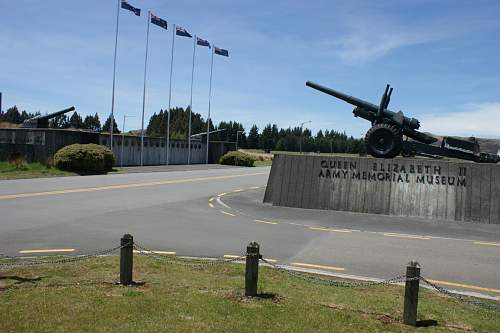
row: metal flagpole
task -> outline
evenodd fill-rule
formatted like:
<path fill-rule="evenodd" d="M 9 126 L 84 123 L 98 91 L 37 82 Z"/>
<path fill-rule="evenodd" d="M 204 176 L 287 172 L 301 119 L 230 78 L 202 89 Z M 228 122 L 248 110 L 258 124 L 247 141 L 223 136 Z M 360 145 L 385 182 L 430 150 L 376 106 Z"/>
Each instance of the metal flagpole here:
<path fill-rule="evenodd" d="M 148 11 L 147 22 L 148 20 L 147 29 L 146 51 L 145 54 L 144 75 L 143 93 L 142 110 L 142 115 L 141 136 L 141 145 L 140 160 L 141 166 L 143 166 L 144 154 L 144 126 L 145 104 L 146 85 L 147 71 L 147 65 L 148 53 L 149 39 L 150 17 L 150 11 Z"/>
<path fill-rule="evenodd" d="M 172 38 L 171 59 L 170 73 L 169 94 L 168 112 L 167 117 L 167 129 L 166 133 L 167 139 L 166 138 L 167 144 L 166 161 L 166 165 L 169 165 L 170 140 L 170 120 L 171 106 L 172 86 L 173 64 L 174 56 L 175 36 L 176 26 L 177 25 L 173 24 Z"/>
<path fill-rule="evenodd" d="M 195 58 L 196 44 L 197 40 L 197 36 L 195 34 L 193 41 L 194 41 L 193 46 L 192 70 L 191 81 L 190 102 L 189 120 L 188 123 L 188 163 L 186 164 L 190 165 L 191 157 L 191 134 L 192 120 L 193 98 L 193 90 L 194 74 Z"/>
<path fill-rule="evenodd" d="M 115 89 L 116 69 L 117 47 L 118 36 L 119 20 L 120 6 L 121 0 L 117 0 L 117 16 L 116 23 L 115 42 L 114 57 L 113 76 L 112 93 L 111 118 L 110 140 L 110 148 L 112 151 L 113 147 L 113 139 L 114 119 L 114 115 L 115 93 Z"/>
<path fill-rule="evenodd" d="M 210 163 L 209 162 L 209 144 L 210 126 L 210 122 L 211 102 L 212 80 L 213 74 L 213 65 L 214 53 L 215 47 L 212 48 L 211 67 L 210 71 L 209 96 L 208 110 L 207 127 L 207 133 L 206 154 L 206 164 Z"/>

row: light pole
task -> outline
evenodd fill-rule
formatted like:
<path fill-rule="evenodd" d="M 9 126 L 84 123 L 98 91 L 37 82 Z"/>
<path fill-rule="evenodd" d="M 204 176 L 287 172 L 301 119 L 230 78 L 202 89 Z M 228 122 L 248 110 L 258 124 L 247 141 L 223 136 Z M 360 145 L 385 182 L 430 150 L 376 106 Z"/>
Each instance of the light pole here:
<path fill-rule="evenodd" d="M 123 167 L 123 163 L 124 149 L 124 140 L 125 134 L 124 136 L 125 130 L 125 126 L 126 118 L 129 117 L 133 117 L 135 116 L 130 116 L 124 115 L 123 117 L 122 134 L 121 152 L 120 158 L 121 160 L 121 164 L 120 162 L 121 167 Z"/>
<path fill-rule="evenodd" d="M 300 153 L 302 153 L 302 145 L 303 127 L 304 124 L 310 123 L 313 121 L 308 121 L 300 123 L 300 127 L 301 131 L 300 136 L 299 145 Z"/>
<path fill-rule="evenodd" d="M 238 137 L 239 133 L 244 133 L 244 131 L 238 130 L 236 134 L 236 151 L 238 151 Z"/>

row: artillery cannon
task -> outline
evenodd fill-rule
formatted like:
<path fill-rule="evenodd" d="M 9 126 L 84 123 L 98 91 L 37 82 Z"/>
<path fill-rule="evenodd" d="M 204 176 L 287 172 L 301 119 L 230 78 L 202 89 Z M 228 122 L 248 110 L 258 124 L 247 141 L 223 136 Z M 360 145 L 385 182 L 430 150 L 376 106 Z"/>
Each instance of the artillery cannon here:
<path fill-rule="evenodd" d="M 394 112 L 389 110 L 388 107 L 393 89 L 387 85 L 378 106 L 371 103 L 312 82 L 307 80 L 306 85 L 327 94 L 335 97 L 355 106 L 353 112 L 354 116 L 362 118 L 371 122 L 372 126 L 367 132 L 365 136 L 366 149 L 369 154 L 378 158 L 393 158 L 400 154 L 406 157 L 418 155 L 439 158 L 444 156 L 486 163 L 500 163 L 500 157 L 491 154 L 481 153 L 478 142 L 473 138 L 466 140 L 453 137 L 444 137 L 440 146 L 431 145 L 439 140 L 425 133 L 419 132 L 420 124 L 418 119 L 405 117 L 402 111 Z"/>
<path fill-rule="evenodd" d="M 45 115 L 40 115 L 26 120 L 22 123 L 21 128 L 48 128 L 49 126 L 49 120 L 56 117 L 61 115 L 75 110 L 75 106 L 73 106 L 66 109 Z"/>

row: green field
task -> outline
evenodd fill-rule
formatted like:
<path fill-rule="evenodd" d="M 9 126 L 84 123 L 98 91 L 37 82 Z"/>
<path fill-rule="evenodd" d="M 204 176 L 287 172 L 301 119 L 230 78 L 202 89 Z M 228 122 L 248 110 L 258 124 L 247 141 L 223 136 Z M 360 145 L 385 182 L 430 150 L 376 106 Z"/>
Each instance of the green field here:
<path fill-rule="evenodd" d="M 77 175 L 76 173 L 65 171 L 60 170 L 54 167 L 49 167 L 40 163 L 20 163 L 16 166 L 17 165 L 7 162 L 0 162 L 0 180 L 12 179 L 31 178 L 45 177 L 64 176 L 68 176 Z"/>
<path fill-rule="evenodd" d="M 500 325 L 500 313 L 459 302 L 429 291 L 422 291 L 419 303 L 419 320 L 436 320 L 438 325 L 417 329 L 402 324 L 403 287 L 397 286 L 379 286 L 348 288 L 318 285 L 266 267 L 260 269 L 259 291 L 262 297 L 252 299 L 243 296 L 244 277 L 244 266 L 239 264 L 224 264 L 206 267 L 188 267 L 144 257 L 135 256 L 134 279 L 146 283 L 137 287 L 121 287 L 112 283 L 117 280 L 118 257 L 102 257 L 85 262 L 46 267 L 6 269 L 0 270 L 0 327 L 2 332 L 246 332 L 413 332 L 498 332 Z"/>

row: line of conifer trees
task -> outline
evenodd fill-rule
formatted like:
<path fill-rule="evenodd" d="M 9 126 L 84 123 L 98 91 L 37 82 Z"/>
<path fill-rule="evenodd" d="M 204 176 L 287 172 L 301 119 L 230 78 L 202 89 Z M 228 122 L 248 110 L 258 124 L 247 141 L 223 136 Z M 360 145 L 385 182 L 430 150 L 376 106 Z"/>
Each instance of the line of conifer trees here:
<path fill-rule="evenodd" d="M 362 153 L 365 148 L 363 140 L 348 136 L 344 133 L 332 130 L 319 131 L 313 136 L 311 130 L 298 127 L 281 129 L 275 124 L 267 124 L 260 132 L 257 125 L 253 125 L 247 133 L 243 125 L 236 121 L 222 121 L 216 126 L 210 120 L 210 131 L 223 130 L 219 132 L 212 133 L 210 137 L 212 141 L 224 141 L 235 142 L 238 134 L 238 147 L 250 149 L 262 149 L 266 151 L 276 150 L 283 151 L 298 151 L 302 148 L 304 152 Z M 70 117 L 65 114 L 50 120 L 49 127 L 63 129 L 82 129 L 100 132 L 109 132 L 111 120 L 109 116 L 102 127 L 98 114 L 83 117 L 75 111 Z M 176 107 L 170 110 L 170 135 L 172 139 L 187 139 L 187 126 L 189 114 L 189 108 Z M 154 113 L 150 118 L 146 130 L 146 136 L 166 137 L 167 113 L 161 109 L 158 113 Z M 19 124 L 25 120 L 41 114 L 39 112 L 35 113 L 21 112 L 15 106 L 10 108 L 5 112 L 0 112 L 0 120 L 12 123 Z M 192 112 L 192 134 L 206 133 L 206 122 L 199 113 Z M 114 133 L 120 133 L 118 126 L 114 120 Z M 136 129 L 132 134 L 141 134 Z"/>

